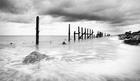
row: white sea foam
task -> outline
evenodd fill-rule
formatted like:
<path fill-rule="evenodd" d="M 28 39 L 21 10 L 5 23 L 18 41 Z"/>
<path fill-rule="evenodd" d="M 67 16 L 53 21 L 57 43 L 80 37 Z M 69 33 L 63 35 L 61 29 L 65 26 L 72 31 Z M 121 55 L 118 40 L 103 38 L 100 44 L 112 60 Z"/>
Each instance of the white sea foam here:
<path fill-rule="evenodd" d="M 51 48 L 51 49 L 44 46 L 39 50 L 40 52 L 50 56 L 51 57 L 53 57 L 53 59 L 45 60 L 46 59 L 43 60 L 39 63 L 26 65 L 22 64 L 22 60 L 23 60 L 25 56 L 32 52 L 34 49 L 30 47 L 26 47 L 18 46 L 15 48 L 9 48 L 0 49 L 1 57 L 1 59 L 5 59 L 2 61 L 0 61 L 2 65 L 1 64 L 0 75 L 0 80 L 5 81 L 11 80 L 18 81 L 140 81 L 140 69 L 139 67 L 140 63 L 139 58 L 140 56 L 139 51 L 140 53 L 140 48 L 139 46 L 135 46 L 125 45 L 115 38 L 103 38 L 101 39 L 95 39 L 90 41 L 90 40 L 77 43 L 73 43 L 69 45 L 63 46 L 59 46 L 59 48 Z"/>

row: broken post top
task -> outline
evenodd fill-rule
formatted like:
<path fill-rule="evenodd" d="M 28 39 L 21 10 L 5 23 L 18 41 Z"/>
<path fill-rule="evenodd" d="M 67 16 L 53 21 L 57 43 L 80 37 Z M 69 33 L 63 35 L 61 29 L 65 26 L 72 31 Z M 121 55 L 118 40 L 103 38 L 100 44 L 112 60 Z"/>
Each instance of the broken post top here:
<path fill-rule="evenodd" d="M 36 17 L 39 18 L 39 16 Z"/>
<path fill-rule="evenodd" d="M 39 26 L 39 16 L 37 16 L 36 19 L 36 28 L 40 27 Z"/>
<path fill-rule="evenodd" d="M 36 16 L 36 22 L 39 22 L 39 16 Z"/>

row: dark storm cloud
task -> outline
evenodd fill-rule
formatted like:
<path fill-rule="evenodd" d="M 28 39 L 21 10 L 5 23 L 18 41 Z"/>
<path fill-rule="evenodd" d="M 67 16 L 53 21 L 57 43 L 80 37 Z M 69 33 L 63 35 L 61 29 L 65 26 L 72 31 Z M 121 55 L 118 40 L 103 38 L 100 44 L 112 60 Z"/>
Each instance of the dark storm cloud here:
<path fill-rule="evenodd" d="M 30 18 L 31 16 L 29 15 L 33 13 L 30 11 L 32 7 L 33 7 L 32 2 L 31 0 L 0 0 L 0 21 L 10 22 L 21 23 L 29 23 L 31 19 Z"/>
<path fill-rule="evenodd" d="M 9 17 L 9 13 L 12 14 L 16 15 L 19 14 L 26 14 L 28 13 L 26 12 L 31 12 L 27 14 L 31 14 L 32 16 L 32 13 L 36 12 L 40 15 L 49 15 L 54 17 L 59 17 L 64 21 L 77 21 L 86 20 L 90 21 L 94 20 L 97 21 L 101 21 L 109 23 L 116 26 L 119 25 L 119 26 L 124 25 L 135 24 L 140 23 L 140 4 L 139 6 L 140 0 L 0 0 L 0 18 L 3 18 L 1 19 L 6 20 L 14 22 L 22 22 L 23 19 L 23 22 L 28 22 L 26 16 L 23 16 L 24 18 L 21 17 L 22 20 L 19 19 L 21 18 L 9 19 L 14 17 Z M 5 15 L 1 15 L 1 13 L 6 13 Z M 11 14 L 10 16 L 12 16 Z M 29 17 L 28 15 L 27 17 Z"/>
<path fill-rule="evenodd" d="M 23 1 L 25 0 L 21 1 L 23 0 L 0 0 L 0 11 L 3 12 L 17 14 L 21 14 L 26 12 L 30 7 L 30 6 L 27 2 L 26 4 L 27 0 Z"/>
<path fill-rule="evenodd" d="M 95 15 L 83 14 L 78 13 L 80 14 L 74 14 L 66 12 L 63 10 L 52 10 L 47 13 L 47 14 L 52 15 L 54 17 L 59 17 L 59 16 L 63 17 L 64 21 L 73 21 L 86 20 L 109 20 L 107 18 L 98 16 L 99 15 Z"/>
<path fill-rule="evenodd" d="M 140 16 L 138 15 L 140 12 L 140 7 L 139 5 L 140 1 L 138 0 L 77 0 L 79 1 L 73 0 L 41 0 L 43 1 L 38 0 L 34 0 L 34 5 L 36 8 L 39 14 L 44 15 L 50 15 L 56 17 L 62 17 L 64 21 L 73 21 L 86 20 L 90 20 L 105 21 L 110 23 L 114 25 L 126 25 L 130 23 L 130 24 L 134 24 L 138 22 L 139 22 Z"/>
<path fill-rule="evenodd" d="M 11 13 L 15 12 L 13 8 L 15 6 L 11 4 L 10 1 L 6 0 L 0 0 L 0 10 L 6 12 L 13 12 Z"/>

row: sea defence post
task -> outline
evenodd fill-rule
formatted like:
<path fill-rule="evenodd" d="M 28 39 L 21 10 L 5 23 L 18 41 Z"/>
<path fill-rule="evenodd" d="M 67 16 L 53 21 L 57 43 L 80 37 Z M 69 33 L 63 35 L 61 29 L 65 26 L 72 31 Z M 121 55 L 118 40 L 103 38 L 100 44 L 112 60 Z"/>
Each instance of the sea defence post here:
<path fill-rule="evenodd" d="M 78 41 L 83 40 L 96 38 L 100 38 L 106 36 L 110 36 L 110 34 L 108 34 L 98 31 L 97 34 L 94 34 L 94 33 L 93 29 L 85 28 L 78 26 L 78 31 L 76 31 L 78 32 L 74 31 L 73 36 L 74 43 L 76 41 L 76 37 Z M 39 41 L 39 16 L 37 16 L 36 19 L 36 45 L 38 49 Z M 71 40 L 71 26 L 69 23 L 68 28 L 68 42 L 72 41 Z"/>
<path fill-rule="evenodd" d="M 76 40 L 81 41 L 79 40 L 84 40 L 96 38 L 102 38 L 100 37 L 110 36 L 110 34 L 105 33 L 98 31 L 97 34 L 94 34 L 94 33 L 93 29 L 85 28 L 78 26 L 78 31 L 76 32 L 75 30 L 73 34 L 73 39 L 75 43 Z M 72 41 L 71 40 L 71 33 L 70 35 L 71 29 L 70 30 L 71 27 L 69 23 L 68 30 L 68 42 Z"/>
<path fill-rule="evenodd" d="M 70 35 L 70 25 L 69 23 L 68 34 L 68 42 L 70 42 L 71 38 L 70 37 L 71 33 Z"/>
<path fill-rule="evenodd" d="M 37 16 L 36 19 L 36 46 L 40 45 L 39 44 L 39 16 Z"/>

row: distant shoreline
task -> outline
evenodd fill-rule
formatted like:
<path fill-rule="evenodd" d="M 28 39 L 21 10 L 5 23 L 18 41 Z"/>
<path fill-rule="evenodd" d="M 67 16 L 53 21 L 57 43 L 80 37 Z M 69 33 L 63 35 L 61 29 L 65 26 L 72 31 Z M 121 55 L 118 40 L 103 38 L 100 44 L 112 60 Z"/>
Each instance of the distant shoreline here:
<path fill-rule="evenodd" d="M 31 37 L 36 35 L 0 35 L 0 37 L 9 37 L 13 36 L 18 37 L 22 36 L 23 37 Z M 68 36 L 66 35 L 40 35 L 41 37 L 44 36 L 54 36 L 52 37 L 61 36 Z"/>

